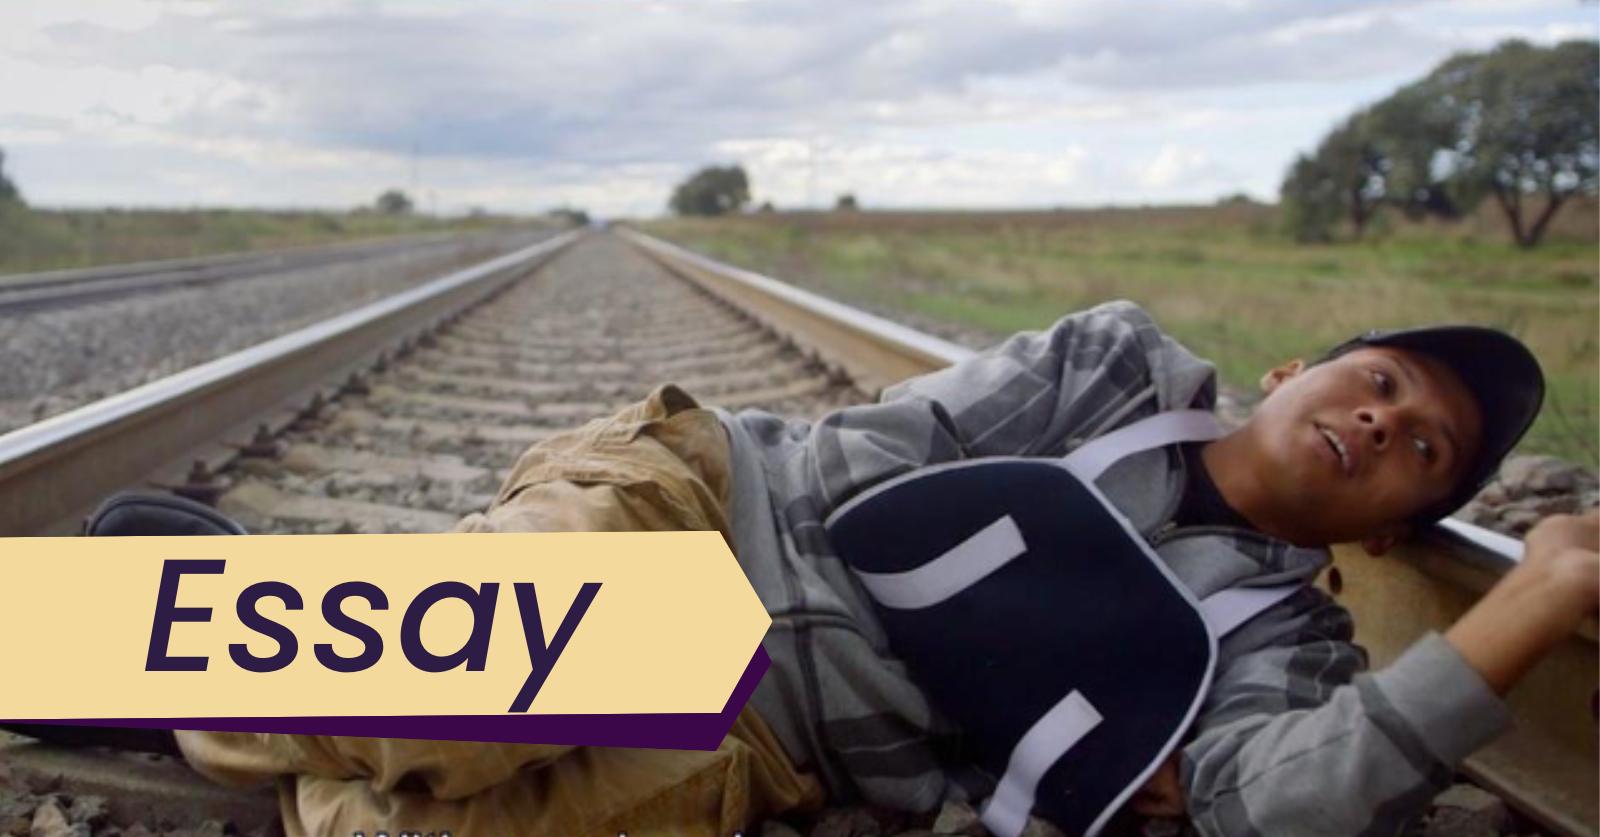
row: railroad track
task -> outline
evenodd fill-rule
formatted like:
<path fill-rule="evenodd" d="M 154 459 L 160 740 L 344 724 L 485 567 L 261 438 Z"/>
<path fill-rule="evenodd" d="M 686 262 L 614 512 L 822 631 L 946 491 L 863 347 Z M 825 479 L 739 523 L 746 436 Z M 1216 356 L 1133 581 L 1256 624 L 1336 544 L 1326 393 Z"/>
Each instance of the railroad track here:
<path fill-rule="evenodd" d="M 660 383 L 673 380 L 705 402 L 810 417 L 869 398 L 892 381 L 959 361 L 970 351 L 746 271 L 720 264 L 630 230 L 610 234 L 567 234 L 455 273 L 382 302 L 0 438 L 0 534 L 65 534 L 92 503 L 113 490 L 146 482 L 205 499 L 262 533 L 442 531 L 490 502 L 509 466 L 528 444 L 636 400 Z M 1468 773 L 1548 828 L 1564 835 L 1595 833 L 1594 630 L 1590 624 L 1510 698 L 1520 727 L 1470 763 Z M 1378 562 L 1344 551 L 1326 585 L 1356 613 L 1360 640 L 1381 666 L 1424 630 L 1446 625 L 1510 565 L 1516 546 L 1470 528 L 1433 533 L 1396 560 Z"/>
<path fill-rule="evenodd" d="M 660 382 L 675 381 L 700 399 L 732 408 L 755 405 L 810 416 L 862 398 L 858 391 L 751 321 L 663 272 L 613 237 L 591 237 L 541 270 L 538 275 L 501 293 L 434 332 L 322 411 L 278 439 L 281 455 L 242 457 L 225 477 L 230 480 L 217 505 L 256 532 L 428 532 L 448 529 L 458 518 L 490 504 L 508 468 L 530 443 L 638 401 Z"/>
<path fill-rule="evenodd" d="M 0 316 L 111 299 L 164 288 L 215 284 L 292 270 L 311 269 L 412 251 L 420 254 L 478 240 L 491 241 L 506 236 L 505 229 L 466 234 L 446 232 L 188 258 L 20 274 L 0 275 Z"/>

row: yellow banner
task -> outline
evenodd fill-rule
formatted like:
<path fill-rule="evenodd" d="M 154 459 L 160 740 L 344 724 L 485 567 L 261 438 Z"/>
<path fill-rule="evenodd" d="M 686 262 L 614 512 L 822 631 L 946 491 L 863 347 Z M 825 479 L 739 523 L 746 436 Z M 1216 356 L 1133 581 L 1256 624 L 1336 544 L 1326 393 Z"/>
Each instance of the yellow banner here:
<path fill-rule="evenodd" d="M 435 715 L 720 713 L 771 622 L 720 534 L 713 532 L 564 533 L 0 539 L 5 571 L 0 591 L 0 666 L 13 674 L 13 687 L 0 690 L 0 717 L 13 719 L 160 718 Z"/>

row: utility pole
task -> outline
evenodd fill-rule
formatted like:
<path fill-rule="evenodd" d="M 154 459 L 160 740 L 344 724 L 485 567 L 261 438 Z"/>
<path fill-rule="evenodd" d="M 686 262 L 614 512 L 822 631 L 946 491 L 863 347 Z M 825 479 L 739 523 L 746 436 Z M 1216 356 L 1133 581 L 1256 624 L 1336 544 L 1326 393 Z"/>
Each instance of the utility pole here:
<path fill-rule="evenodd" d="M 814 136 L 809 140 L 809 170 L 807 192 L 807 206 L 813 209 L 819 209 L 817 193 L 818 169 L 817 151 L 818 139 Z"/>
<path fill-rule="evenodd" d="M 419 183 L 419 145 L 418 141 L 414 139 L 411 148 L 411 166 L 409 192 L 416 199 L 421 197 L 418 191 Z"/>

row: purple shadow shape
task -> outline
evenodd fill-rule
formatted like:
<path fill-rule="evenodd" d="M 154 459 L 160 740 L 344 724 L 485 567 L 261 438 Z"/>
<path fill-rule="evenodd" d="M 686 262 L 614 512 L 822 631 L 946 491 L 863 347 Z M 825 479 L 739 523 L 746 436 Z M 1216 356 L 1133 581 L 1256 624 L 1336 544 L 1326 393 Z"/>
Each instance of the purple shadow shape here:
<path fill-rule="evenodd" d="M 13 722 L 71 726 L 118 727 L 445 740 L 695 750 L 716 750 L 772 663 L 766 651 L 759 644 L 721 713 L 593 714 L 524 714 L 437 716 L 349 716 L 73 719 L 19 720 Z"/>

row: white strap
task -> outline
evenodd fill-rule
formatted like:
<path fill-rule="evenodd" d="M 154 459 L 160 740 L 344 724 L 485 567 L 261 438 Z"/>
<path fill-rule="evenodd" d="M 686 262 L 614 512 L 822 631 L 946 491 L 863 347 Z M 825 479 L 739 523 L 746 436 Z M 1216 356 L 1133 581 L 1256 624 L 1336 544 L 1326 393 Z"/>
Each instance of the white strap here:
<path fill-rule="evenodd" d="M 1004 774 L 981 812 L 981 820 L 989 830 L 1000 837 L 1017 837 L 1026 825 L 1035 801 L 1038 784 L 1045 773 L 1086 735 L 1102 722 L 1103 717 L 1079 691 L 1074 690 L 1043 715 L 1022 737 L 1012 751 Z"/>
<path fill-rule="evenodd" d="M 1103 720 L 1103 715 L 1078 691 L 1074 690 L 1036 722 L 1024 735 L 1013 749 L 1004 774 L 981 812 L 981 820 L 989 830 L 1000 837 L 1017 837 L 1025 828 L 1036 800 L 1037 788 L 1042 776 Z M 1213 594 L 1199 603 L 1200 612 L 1218 639 L 1294 593 L 1302 585 L 1293 584 L 1256 588 L 1229 588 Z"/>
<path fill-rule="evenodd" d="M 1173 443 L 1212 440 L 1225 434 L 1212 413 L 1204 410 L 1178 410 L 1158 413 L 1089 441 L 1064 457 L 1062 464 L 1085 482 L 1093 482 L 1109 467 L 1129 455 Z"/>
<path fill-rule="evenodd" d="M 1264 587 L 1234 587 L 1215 592 L 1198 603 L 1200 613 L 1211 629 L 1214 636 L 1219 640 L 1264 611 L 1287 598 L 1302 587 L 1298 584 Z"/>
<path fill-rule="evenodd" d="M 1025 552 L 1027 548 L 1019 528 L 1010 515 L 998 519 L 953 548 L 913 570 L 891 573 L 856 572 L 856 576 L 880 605 L 897 609 L 920 609 L 938 604 L 994 572 Z"/>

